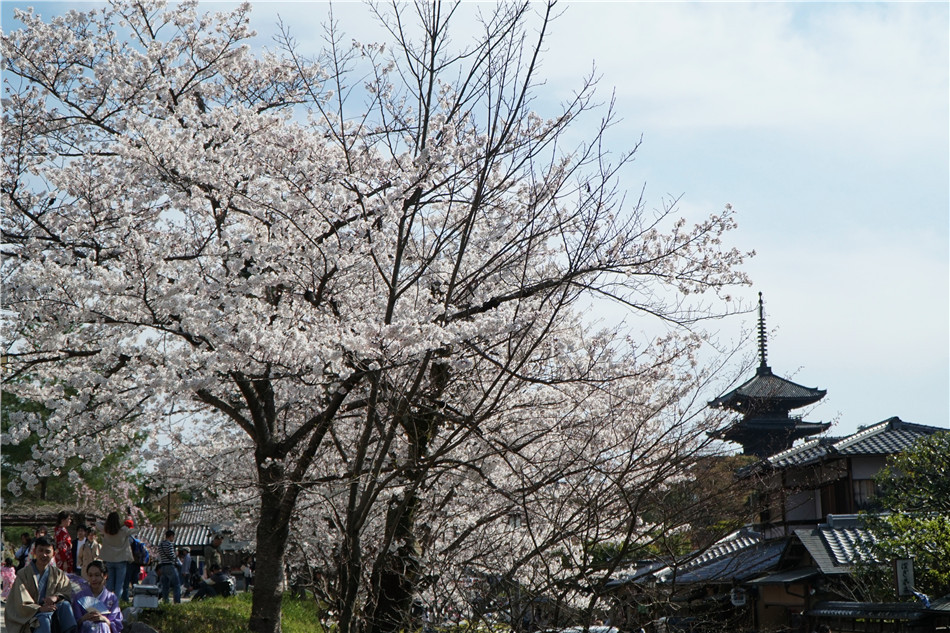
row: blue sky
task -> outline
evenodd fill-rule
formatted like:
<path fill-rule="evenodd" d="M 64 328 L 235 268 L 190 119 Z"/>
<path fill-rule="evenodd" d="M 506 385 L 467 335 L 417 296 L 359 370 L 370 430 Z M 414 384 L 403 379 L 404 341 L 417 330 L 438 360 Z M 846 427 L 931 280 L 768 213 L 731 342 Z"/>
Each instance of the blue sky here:
<path fill-rule="evenodd" d="M 765 294 L 769 339 L 769 362 L 775 372 L 799 383 L 829 390 L 825 399 L 807 413 L 808 420 L 835 421 L 832 434 L 844 434 L 894 415 L 911 422 L 950 427 L 950 42 L 950 6 L 946 3 L 775 3 L 569 2 L 553 27 L 542 69 L 547 81 L 545 97 L 564 99 L 595 64 L 606 98 L 613 89 L 621 119 L 608 140 L 619 151 L 643 138 L 643 145 L 624 177 L 632 196 L 644 186 L 648 205 L 659 207 L 663 199 L 681 196 L 679 210 L 690 218 L 718 211 L 728 202 L 738 211 L 739 229 L 730 239 L 737 247 L 759 253 L 747 266 L 755 286 L 739 293 L 751 304 L 760 290 Z M 315 2 L 256 2 L 252 21 L 266 43 L 279 13 L 304 48 L 315 53 L 328 4 Z M 333 10 L 347 34 L 360 39 L 379 39 L 362 4 L 338 3 Z M 720 325 L 721 336 L 728 341 L 755 325 L 754 314 Z M 10 29 L 12 8 L 29 4 L 4 1 L 2 7 L 4 29 Z M 42 14 L 62 11 L 66 4 L 32 3 Z M 227 9 L 227 3 L 206 3 L 208 10 Z M 756 350 L 750 336 L 746 350 Z"/>

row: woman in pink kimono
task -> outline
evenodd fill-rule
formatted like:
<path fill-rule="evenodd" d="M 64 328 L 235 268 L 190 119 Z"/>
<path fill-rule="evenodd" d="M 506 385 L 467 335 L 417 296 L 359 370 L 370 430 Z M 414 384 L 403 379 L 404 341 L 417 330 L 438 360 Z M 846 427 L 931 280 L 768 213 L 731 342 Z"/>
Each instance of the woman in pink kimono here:
<path fill-rule="evenodd" d="M 100 560 L 94 560 L 88 564 L 85 571 L 88 582 L 88 587 L 84 587 L 79 593 L 73 595 L 72 602 L 72 607 L 78 626 L 77 633 L 121 633 L 123 626 L 122 614 L 117 596 L 106 588 L 106 580 L 108 573 L 106 564 Z"/>
<path fill-rule="evenodd" d="M 2 591 L 0 591 L 0 597 L 5 601 L 9 593 L 15 580 L 16 569 L 14 566 L 12 558 L 6 558 L 3 563 L 2 568 L 0 568 L 0 577 L 2 577 Z"/>

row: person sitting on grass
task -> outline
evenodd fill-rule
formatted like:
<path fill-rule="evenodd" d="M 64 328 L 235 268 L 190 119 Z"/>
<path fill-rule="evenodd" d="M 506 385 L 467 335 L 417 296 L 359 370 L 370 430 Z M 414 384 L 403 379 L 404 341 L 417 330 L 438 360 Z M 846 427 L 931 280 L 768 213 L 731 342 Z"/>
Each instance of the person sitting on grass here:
<path fill-rule="evenodd" d="M 73 609 L 74 615 L 79 625 L 78 633 L 120 633 L 123 628 L 123 618 L 118 599 L 115 594 L 106 588 L 106 580 L 108 573 L 106 564 L 100 560 L 94 560 L 86 566 L 84 571 L 89 585 L 73 597 Z"/>
<path fill-rule="evenodd" d="M 210 566 L 210 573 L 209 577 L 200 583 L 192 599 L 193 600 L 200 600 L 204 598 L 218 596 L 225 597 L 234 595 L 234 578 L 230 575 L 227 567 L 223 568 L 216 564 Z"/>
<path fill-rule="evenodd" d="M 27 565 L 33 541 L 29 532 L 23 532 L 21 535 L 21 543 L 14 555 L 17 561 L 16 571 L 18 571 Z"/>
<path fill-rule="evenodd" d="M 61 633 L 70 633 L 76 630 L 76 623 L 70 604 L 72 589 L 67 573 L 51 564 L 54 556 L 54 547 L 52 541 L 44 535 L 36 538 L 33 545 L 33 560 L 17 573 L 7 601 L 4 614 L 7 630 L 18 633 L 32 630 L 39 633 L 51 633 L 54 616 L 57 620 Z"/>

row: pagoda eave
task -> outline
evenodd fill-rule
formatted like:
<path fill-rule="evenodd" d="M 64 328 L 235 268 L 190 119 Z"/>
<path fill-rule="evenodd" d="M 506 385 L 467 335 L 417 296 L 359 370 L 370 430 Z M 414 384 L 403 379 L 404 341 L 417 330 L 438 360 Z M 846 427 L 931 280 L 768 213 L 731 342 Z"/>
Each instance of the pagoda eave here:
<path fill-rule="evenodd" d="M 777 434 L 792 440 L 796 440 L 823 432 L 830 428 L 831 423 L 794 421 L 785 424 L 771 420 L 745 420 L 740 423 L 734 423 L 724 428 L 709 433 L 710 437 L 741 443 L 745 443 L 764 434 Z"/>
<path fill-rule="evenodd" d="M 754 425 L 750 424 L 736 425 L 730 425 L 725 428 L 714 431 L 710 431 L 709 435 L 718 439 L 728 440 L 742 444 L 744 439 L 754 438 L 764 433 L 775 433 L 796 440 L 827 431 L 831 426 L 831 422 L 800 422 L 796 424 L 784 426 L 778 425 Z"/>
<path fill-rule="evenodd" d="M 735 391 L 708 402 L 709 407 L 724 409 L 729 409 L 741 413 L 748 413 L 752 412 L 761 405 L 759 400 L 750 396 L 737 393 Z M 789 411 L 813 404 L 821 400 L 826 394 L 826 390 L 816 390 L 816 394 L 805 397 L 789 398 L 781 398 L 781 410 Z"/>

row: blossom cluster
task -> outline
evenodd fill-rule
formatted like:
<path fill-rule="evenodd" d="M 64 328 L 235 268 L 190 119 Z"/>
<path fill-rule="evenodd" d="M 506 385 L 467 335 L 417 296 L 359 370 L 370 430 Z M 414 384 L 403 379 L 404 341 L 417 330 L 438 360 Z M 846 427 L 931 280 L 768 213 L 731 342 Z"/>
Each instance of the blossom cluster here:
<path fill-rule="evenodd" d="M 577 149 L 564 149 L 570 124 L 592 105 L 590 84 L 552 118 L 529 111 L 531 82 L 496 70 L 498 62 L 516 68 L 525 32 L 521 13 L 500 14 L 517 27 L 490 34 L 477 54 L 454 57 L 478 81 L 454 82 L 449 67 L 364 46 L 337 53 L 337 65 L 303 61 L 290 47 L 282 54 L 255 54 L 248 46 L 248 8 L 202 17 L 193 1 L 170 8 L 159 2 L 72 13 L 49 22 L 20 13 L 26 28 L 3 35 L 9 100 L 3 122 L 4 339 L 8 389 L 46 406 L 51 415 L 12 418 L 4 442 L 39 436 L 34 460 L 21 465 L 21 484 L 60 473 L 72 455 L 95 464 L 142 432 L 151 439 L 140 451 L 159 483 L 173 490 L 199 484 L 241 511 L 249 538 L 271 539 L 290 523 L 290 539 L 328 570 L 326 590 L 341 606 L 359 603 L 377 615 L 386 609 L 372 579 L 400 560 L 411 577 L 440 605 L 469 601 L 473 579 L 499 575 L 538 591 L 591 572 L 590 542 L 641 543 L 653 529 L 636 514 L 648 491 L 670 480 L 705 439 L 692 398 L 707 376 L 695 359 L 703 338 L 678 327 L 733 310 L 714 297 L 747 280 L 739 269 L 745 254 L 725 245 L 724 236 L 736 226 L 731 208 L 689 228 L 668 209 L 656 216 L 617 192 L 618 174 L 631 155 L 610 166 L 600 148 L 608 121 Z M 622 327 L 599 332 L 583 312 L 591 297 L 605 298 L 674 326 L 669 335 L 644 341 Z M 359 97 L 346 98 L 346 71 L 371 80 Z M 418 94 L 405 77 L 431 75 L 433 90 Z M 442 47 L 446 25 L 438 21 L 428 32 Z M 420 581 L 432 569 L 445 570 L 436 580 Z"/>

